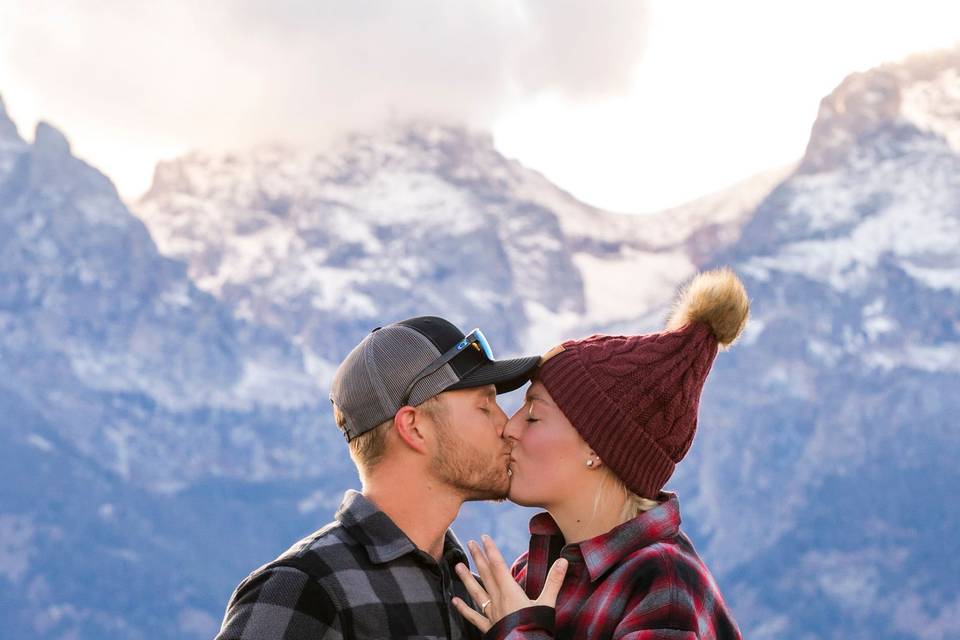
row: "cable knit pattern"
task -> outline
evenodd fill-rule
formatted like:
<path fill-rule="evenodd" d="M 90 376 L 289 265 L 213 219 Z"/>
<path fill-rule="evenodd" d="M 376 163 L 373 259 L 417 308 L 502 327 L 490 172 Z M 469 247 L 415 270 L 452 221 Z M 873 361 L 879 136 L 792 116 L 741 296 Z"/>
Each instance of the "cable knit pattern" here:
<path fill-rule="evenodd" d="M 564 343 L 565 350 L 545 362 L 538 376 L 554 400 L 584 439 L 627 486 L 638 495 L 653 497 L 657 495 L 689 448 L 696 430 L 700 393 L 718 350 L 718 342 L 707 325 L 697 322 L 669 332 L 636 336 L 594 336 Z"/>
<path fill-rule="evenodd" d="M 697 427 L 700 394 L 719 349 L 729 347 L 745 329 L 749 314 L 749 300 L 742 282 L 729 267 L 697 274 L 677 298 L 665 332 L 632 336 L 594 335 L 584 339 L 565 342 L 562 350 L 545 361 L 537 375 L 566 417 L 614 473 L 636 494 L 649 498 L 657 496 L 691 446 Z"/>

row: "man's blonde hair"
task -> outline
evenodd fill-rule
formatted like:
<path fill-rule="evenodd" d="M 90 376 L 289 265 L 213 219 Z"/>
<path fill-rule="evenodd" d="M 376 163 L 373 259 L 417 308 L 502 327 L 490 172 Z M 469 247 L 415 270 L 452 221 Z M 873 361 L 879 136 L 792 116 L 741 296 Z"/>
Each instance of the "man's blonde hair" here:
<path fill-rule="evenodd" d="M 361 473 L 368 472 L 381 462 L 387 452 L 388 435 L 395 419 L 391 418 L 373 428 L 351 439 L 348 444 L 351 458 Z M 445 415 L 445 409 L 437 394 L 416 407 L 422 410 L 436 422 L 441 423 Z M 342 429 L 346 423 L 346 417 L 336 404 L 333 404 L 333 413 L 336 424 Z"/>
<path fill-rule="evenodd" d="M 386 452 L 387 435 L 393 420 L 392 418 L 351 439 L 348 443 L 350 455 L 354 463 L 361 472 L 371 469 L 381 461 Z M 343 428 L 346 423 L 346 417 L 338 406 L 333 404 L 333 416 L 338 427 Z"/>

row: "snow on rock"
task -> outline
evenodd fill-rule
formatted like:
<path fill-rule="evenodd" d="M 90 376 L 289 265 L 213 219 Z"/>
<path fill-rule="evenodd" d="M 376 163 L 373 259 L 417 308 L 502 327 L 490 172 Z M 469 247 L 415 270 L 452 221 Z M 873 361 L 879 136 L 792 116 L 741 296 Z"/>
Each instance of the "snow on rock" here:
<path fill-rule="evenodd" d="M 486 327 L 510 353 L 530 344 L 526 336 L 573 335 L 635 318 L 669 302 L 677 285 L 711 257 L 735 241 L 750 209 L 783 177 L 785 169 L 769 173 L 724 192 L 657 215 L 636 216 L 608 213 L 581 203 L 537 173 L 497 153 L 490 136 L 458 127 L 413 121 L 394 124 L 373 132 L 349 134 L 325 150 L 311 152 L 272 144 L 218 157 L 194 154 L 159 165 L 153 186 L 136 208 L 166 255 L 186 261 L 197 285 L 231 305 L 241 317 L 279 328 L 316 356 L 333 364 L 343 356 L 342 347 L 333 348 L 324 327 L 342 327 L 356 339 L 374 326 L 409 315 L 438 314 Z"/>
<path fill-rule="evenodd" d="M 955 151 L 960 152 L 960 68 L 953 67 L 941 70 L 933 79 L 913 83 L 903 91 L 901 108 L 903 117 L 921 130 L 933 133 L 943 138 Z"/>

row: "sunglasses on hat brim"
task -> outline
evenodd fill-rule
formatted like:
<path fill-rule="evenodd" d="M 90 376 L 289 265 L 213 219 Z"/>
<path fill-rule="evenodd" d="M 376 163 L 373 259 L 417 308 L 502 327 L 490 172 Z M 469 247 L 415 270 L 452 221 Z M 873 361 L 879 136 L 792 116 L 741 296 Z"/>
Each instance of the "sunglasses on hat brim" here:
<path fill-rule="evenodd" d="M 441 368 L 470 346 L 482 352 L 489 362 L 494 362 L 494 357 L 490 345 L 480 328 L 475 328 L 462 339 L 418 373 L 406 388 L 401 400 L 401 407 L 407 405 L 411 394 L 417 383 L 431 375 Z"/>

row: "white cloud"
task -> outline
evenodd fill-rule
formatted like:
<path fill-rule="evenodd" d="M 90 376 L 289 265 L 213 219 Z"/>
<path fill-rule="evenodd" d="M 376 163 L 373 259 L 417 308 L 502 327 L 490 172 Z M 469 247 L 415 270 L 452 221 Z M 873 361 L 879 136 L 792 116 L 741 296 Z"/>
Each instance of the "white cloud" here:
<path fill-rule="evenodd" d="M 672 206 L 800 157 L 821 99 L 848 74 L 917 51 L 947 46 L 958 40 L 960 3 L 918 0 L 881 3 L 865 0 L 787 2 L 688 0 L 375 0 L 176 0 L 148 3 L 141 0 L 0 0 L 0 91 L 23 132 L 41 117 L 66 130 L 77 153 L 105 171 L 128 197 L 146 189 L 155 162 L 195 147 L 213 151 L 242 148 L 268 138 L 315 145 L 344 129 L 362 127 L 387 116 L 428 116 L 494 128 L 498 148 L 535 168 L 588 203 L 615 210 L 642 211 Z"/>
<path fill-rule="evenodd" d="M 592 104 L 547 97 L 527 102 L 498 121 L 495 131 L 498 148 L 534 167 L 579 197 L 604 208 L 636 212 L 662 209 L 726 187 L 756 173 L 797 161 L 803 154 L 819 104 L 847 75 L 917 52 L 952 46 L 960 37 L 960 3 L 920 0 L 876 3 L 866 0 L 779 2 L 763 0 L 695 1 L 653 0 L 649 12 L 649 36 L 630 91 Z"/>
<path fill-rule="evenodd" d="M 314 143 L 346 128 L 362 127 L 389 116 L 441 118 L 489 127 L 502 112 L 533 96 L 550 93 L 578 102 L 625 91 L 642 50 L 645 3 L 628 0 L 541 2 L 537 0 L 417 0 L 405 2 L 363 0 L 207 1 L 135 2 L 120 0 L 0 0 L 0 86 L 12 115 L 22 114 L 21 131 L 40 117 L 68 131 L 76 150 L 124 182 L 121 173 L 140 157 L 155 159 L 191 148 L 220 149 L 244 147 L 267 139 Z"/>

